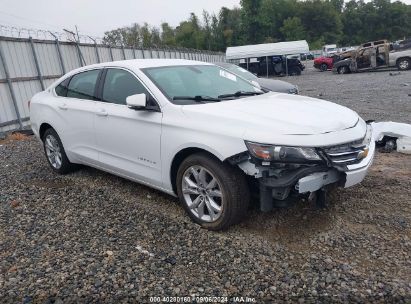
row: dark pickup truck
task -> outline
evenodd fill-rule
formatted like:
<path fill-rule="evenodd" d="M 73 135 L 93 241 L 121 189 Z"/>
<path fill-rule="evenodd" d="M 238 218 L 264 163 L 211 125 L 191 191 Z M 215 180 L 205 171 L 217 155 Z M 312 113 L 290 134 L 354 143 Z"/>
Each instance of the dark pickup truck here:
<path fill-rule="evenodd" d="M 259 76 L 282 76 L 286 75 L 288 70 L 288 75 L 294 76 L 301 75 L 301 73 L 305 68 L 305 67 L 298 58 L 287 58 L 287 59 L 283 56 L 270 56 L 266 57 L 252 58 L 249 63 L 247 68 L 247 63 L 240 63 L 239 65 L 243 68 L 247 69 L 251 72 Z"/>

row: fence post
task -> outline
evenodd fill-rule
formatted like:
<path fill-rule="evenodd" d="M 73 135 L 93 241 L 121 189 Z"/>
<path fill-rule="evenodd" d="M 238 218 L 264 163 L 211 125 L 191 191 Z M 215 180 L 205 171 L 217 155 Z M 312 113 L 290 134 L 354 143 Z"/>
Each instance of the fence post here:
<path fill-rule="evenodd" d="M 109 49 L 110 53 L 111 61 L 114 61 L 113 52 L 112 54 L 112 49 L 111 45 L 109 45 Z"/>
<path fill-rule="evenodd" d="M 60 44 L 58 38 L 53 32 L 49 31 L 50 34 L 55 38 L 55 42 L 60 64 L 63 76 L 65 73 L 66 75 L 66 70 L 65 68 L 63 59 L 60 47 Z"/>
<path fill-rule="evenodd" d="M 77 41 L 75 42 L 78 53 L 79 60 L 80 64 L 81 67 L 85 65 L 86 62 L 85 61 L 82 54 L 79 46 L 79 42 Z M 84 61 L 84 65 L 83 63 Z"/>
<path fill-rule="evenodd" d="M 55 39 L 56 47 L 57 51 L 61 67 L 63 75 L 66 74 L 66 71 L 62 55 L 61 51 L 60 46 L 59 40 L 57 38 Z"/>
<path fill-rule="evenodd" d="M 21 130 L 23 127 L 22 120 L 20 114 L 17 103 L 16 98 L 12 84 L 10 77 L 8 68 L 6 63 L 4 54 L 2 49 L 1 40 L 0 41 L 0 60 L 4 68 L 6 79 L 9 89 L 13 104 L 16 113 L 17 119 Z"/>
<path fill-rule="evenodd" d="M 32 51 L 32 53 L 34 60 L 36 68 L 38 79 L 39 79 L 42 90 L 44 91 L 45 89 L 44 81 L 42 76 L 35 49 L 32 37 L 30 35 L 29 39 Z"/>
<path fill-rule="evenodd" d="M 145 56 L 144 49 L 142 46 L 141 51 L 143 60 L 144 58 L 145 60 Z"/>
<path fill-rule="evenodd" d="M 96 42 L 95 45 L 95 50 L 98 63 L 102 62 L 101 61 L 100 56 L 98 50 L 98 46 Z"/>
<path fill-rule="evenodd" d="M 123 57 L 123 59 L 126 60 L 126 56 L 125 52 L 124 45 L 121 46 Z"/>
<path fill-rule="evenodd" d="M 150 50 L 150 58 L 153 58 L 153 53 L 151 47 Z"/>
<path fill-rule="evenodd" d="M 133 54 L 133 58 L 136 59 L 137 58 L 136 55 L 136 51 L 134 45 L 132 48 Z"/>

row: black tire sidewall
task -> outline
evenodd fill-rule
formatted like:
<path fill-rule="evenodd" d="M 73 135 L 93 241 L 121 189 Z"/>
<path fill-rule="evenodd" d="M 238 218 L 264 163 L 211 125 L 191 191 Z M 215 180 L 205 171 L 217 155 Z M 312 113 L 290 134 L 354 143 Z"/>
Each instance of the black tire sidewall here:
<path fill-rule="evenodd" d="M 403 71 L 408 70 L 411 68 L 411 60 L 410 60 L 406 58 L 402 59 L 401 58 L 398 62 L 397 66 L 399 70 Z M 404 61 L 408 62 L 408 67 L 404 69 L 400 67 L 401 63 L 402 62 Z"/>
<path fill-rule="evenodd" d="M 209 230 L 222 230 L 227 228 L 236 222 L 237 222 L 236 216 L 241 217 L 241 214 L 235 214 L 238 208 L 237 204 L 235 191 L 241 191 L 241 189 L 237 189 L 236 184 L 245 186 L 242 182 L 236 183 L 234 182 L 238 176 L 235 176 L 238 174 L 233 174 L 233 168 L 230 168 L 228 165 L 221 162 L 215 158 L 204 153 L 199 153 L 197 154 L 193 154 L 183 161 L 178 170 L 176 180 L 177 192 L 179 199 L 187 213 L 194 222 Z M 219 182 L 223 196 L 222 213 L 218 220 L 214 222 L 205 222 L 198 218 L 193 214 L 185 201 L 182 191 L 182 179 L 185 172 L 189 167 L 199 165 L 210 171 Z M 246 194 L 244 199 L 248 199 Z"/>
<path fill-rule="evenodd" d="M 320 69 L 323 73 L 324 72 L 328 70 L 328 68 L 327 64 L 323 63 L 322 65 L 321 63 Z"/>
<path fill-rule="evenodd" d="M 43 149 L 48 163 L 53 170 L 54 171 L 60 174 L 65 174 L 70 172 L 74 169 L 74 165 L 69 161 L 65 152 L 64 147 L 62 143 L 60 138 L 55 130 L 51 128 L 50 128 L 45 131 L 45 132 L 42 138 L 43 140 Z M 52 135 L 57 140 L 60 147 L 60 151 L 62 155 L 62 164 L 60 168 L 58 169 L 54 168 L 50 162 L 46 152 L 45 141 L 48 135 Z"/>
<path fill-rule="evenodd" d="M 288 72 L 290 77 L 291 76 L 299 76 L 301 73 L 300 69 L 296 67 L 291 68 Z"/>

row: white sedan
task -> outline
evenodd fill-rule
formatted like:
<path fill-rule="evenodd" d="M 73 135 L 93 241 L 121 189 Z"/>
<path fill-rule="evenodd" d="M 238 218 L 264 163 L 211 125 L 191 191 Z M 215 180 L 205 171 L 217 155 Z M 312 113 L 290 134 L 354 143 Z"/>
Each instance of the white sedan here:
<path fill-rule="evenodd" d="M 209 63 L 183 60 L 154 59 L 150 60 L 130 60 L 92 65 L 72 71 L 32 98 L 30 109 L 31 125 L 35 134 L 43 143 L 46 157 L 53 170 L 62 174 L 70 172 L 80 164 L 91 166 L 155 188 L 178 197 L 191 218 L 207 229 L 220 230 L 240 221 L 247 212 L 251 192 L 258 195 L 261 210 L 267 211 L 276 206 L 286 205 L 302 195 L 316 197 L 320 205 L 324 203 L 327 189 L 336 186 L 349 187 L 362 181 L 373 159 L 375 144 L 372 140 L 371 127 L 352 110 L 326 101 L 302 96 L 270 92 L 266 93 L 226 70 Z"/>

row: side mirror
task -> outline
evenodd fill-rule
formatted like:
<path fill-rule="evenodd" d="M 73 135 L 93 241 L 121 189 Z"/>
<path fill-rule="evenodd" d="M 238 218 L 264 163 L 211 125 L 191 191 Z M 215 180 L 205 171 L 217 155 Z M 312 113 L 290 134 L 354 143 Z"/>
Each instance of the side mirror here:
<path fill-rule="evenodd" d="M 128 107 L 132 109 L 139 110 L 146 108 L 147 100 L 146 94 L 142 93 L 143 94 L 137 94 L 129 96 L 126 99 L 126 103 Z"/>

